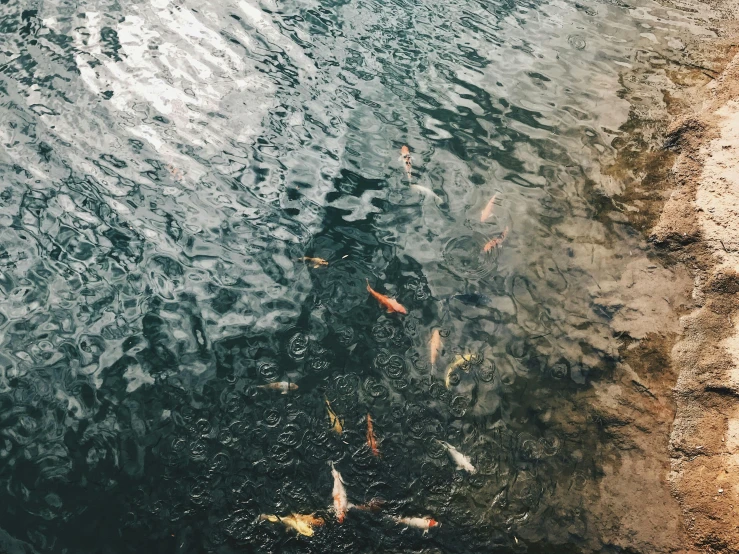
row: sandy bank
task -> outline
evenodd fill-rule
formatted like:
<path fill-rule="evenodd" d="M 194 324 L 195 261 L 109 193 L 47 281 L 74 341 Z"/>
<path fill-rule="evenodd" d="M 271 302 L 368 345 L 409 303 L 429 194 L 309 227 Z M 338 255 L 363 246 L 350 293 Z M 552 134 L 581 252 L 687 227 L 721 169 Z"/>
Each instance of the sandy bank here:
<path fill-rule="evenodd" d="M 666 178 L 674 188 L 651 234 L 651 240 L 673 259 L 688 268 L 694 277 L 692 296 L 696 307 L 682 316 L 680 336 L 671 353 L 672 365 L 678 376 L 674 392 L 676 411 L 670 439 L 671 470 L 669 479 L 684 516 L 684 525 L 698 552 L 739 552 L 739 302 L 736 297 L 739 290 L 739 56 L 736 45 L 736 5 L 720 5 L 723 20 L 716 22 L 721 34 L 710 53 L 699 52 L 695 55 L 713 69 L 716 77 L 685 90 L 666 135 L 665 150 L 676 153 Z"/>

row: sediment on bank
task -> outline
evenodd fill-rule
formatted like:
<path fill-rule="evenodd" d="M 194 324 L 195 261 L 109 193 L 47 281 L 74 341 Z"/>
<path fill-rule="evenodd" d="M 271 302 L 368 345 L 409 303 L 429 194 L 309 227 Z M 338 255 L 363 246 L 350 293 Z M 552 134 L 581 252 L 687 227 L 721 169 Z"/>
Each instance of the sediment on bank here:
<path fill-rule="evenodd" d="M 664 70 L 656 72 L 640 70 L 624 76 L 625 96 L 632 104 L 632 113 L 623 135 L 614 141 L 620 156 L 608 172 L 623 184 L 623 190 L 613 198 L 615 203 L 629 207 L 625 211 L 630 221 L 647 235 L 656 248 L 654 254 L 666 267 L 685 267 L 693 277 L 692 306 L 685 304 L 669 356 L 644 360 L 646 366 L 652 364 L 651 373 L 661 375 L 665 385 L 677 377 L 672 395 L 675 413 L 669 440 L 669 485 L 683 515 L 680 527 L 690 538 L 685 550 L 700 552 L 739 552 L 739 298 L 739 84 L 739 40 L 737 3 L 699 4 L 712 10 L 714 38 L 684 38 L 685 48 L 665 52 Z M 650 87 L 638 87 L 639 82 L 650 81 Z"/>

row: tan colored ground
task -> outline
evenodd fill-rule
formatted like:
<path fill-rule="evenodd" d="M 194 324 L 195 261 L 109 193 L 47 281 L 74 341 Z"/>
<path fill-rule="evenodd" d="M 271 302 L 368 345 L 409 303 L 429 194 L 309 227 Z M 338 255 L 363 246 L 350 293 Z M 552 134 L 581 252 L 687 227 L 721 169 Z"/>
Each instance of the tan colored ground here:
<path fill-rule="evenodd" d="M 672 351 L 672 362 L 679 376 L 675 389 L 676 412 L 670 440 L 671 463 L 670 482 L 682 509 L 688 533 L 699 552 L 739 553 L 739 297 L 739 119 L 739 56 L 734 42 L 727 38 L 721 46 L 728 61 L 719 77 L 694 91 L 692 106 L 685 107 L 668 134 L 668 144 L 677 154 L 670 172 L 676 187 L 651 235 L 654 242 L 671 252 L 671 256 L 691 269 L 694 277 L 693 297 L 697 307 L 681 318 L 681 334 Z"/>
<path fill-rule="evenodd" d="M 622 78 L 632 110 L 630 119 L 614 142 L 619 156 L 595 187 L 620 213 L 603 212 L 602 222 L 617 221 L 624 215 L 656 245 L 654 266 L 633 267 L 633 278 L 611 283 L 592 297 L 594 303 L 615 314 L 614 326 L 623 331 L 622 361 L 612 383 L 593 391 L 592 412 L 615 447 L 603 453 L 604 471 L 596 498 L 588 509 L 601 518 L 603 543 L 627 552 L 739 553 L 739 3 L 734 0 L 695 2 L 696 12 L 710 12 L 715 37 L 680 37 L 685 46 L 678 54 L 667 46 L 657 53 L 661 66 L 636 66 Z M 610 181 L 620 184 L 615 193 L 607 186 Z M 671 0 L 659 0 L 669 9 Z"/>

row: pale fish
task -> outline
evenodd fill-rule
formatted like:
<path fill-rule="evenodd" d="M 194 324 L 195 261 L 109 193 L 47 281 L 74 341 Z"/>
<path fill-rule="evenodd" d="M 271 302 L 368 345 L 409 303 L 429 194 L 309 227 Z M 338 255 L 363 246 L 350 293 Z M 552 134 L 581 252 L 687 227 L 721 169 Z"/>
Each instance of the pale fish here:
<path fill-rule="evenodd" d="M 347 495 L 343 480 L 339 472 L 335 468 L 334 462 L 329 462 L 331 469 L 334 482 L 332 495 L 333 497 L 334 510 L 339 523 L 343 523 L 347 512 L 350 507 L 347 497 Z"/>
<path fill-rule="evenodd" d="M 494 194 L 486 205 L 481 214 L 480 222 L 485 222 L 493 213 L 496 198 L 497 194 Z"/>
<path fill-rule="evenodd" d="M 401 517 L 391 516 L 396 523 L 424 530 L 426 533 L 430 528 L 442 525 L 434 519 L 429 517 Z"/>
<path fill-rule="evenodd" d="M 442 346 L 440 331 L 439 329 L 434 329 L 432 333 L 431 337 L 429 341 L 430 359 L 431 364 L 433 369 L 434 367 Z"/>
<path fill-rule="evenodd" d="M 298 384 L 282 381 L 257 386 L 257 388 L 264 389 L 281 391 L 281 394 L 286 394 L 290 391 L 294 391 L 298 389 Z"/>
<path fill-rule="evenodd" d="M 434 191 L 427 187 L 420 185 L 412 184 L 408 187 L 416 192 L 417 192 L 426 196 L 434 198 L 436 200 L 441 201 L 441 199 Z"/>
<path fill-rule="evenodd" d="M 471 474 L 477 473 L 477 469 L 472 464 L 469 457 L 463 454 L 450 444 L 439 440 L 438 442 L 445 447 L 458 469 L 466 471 Z"/>

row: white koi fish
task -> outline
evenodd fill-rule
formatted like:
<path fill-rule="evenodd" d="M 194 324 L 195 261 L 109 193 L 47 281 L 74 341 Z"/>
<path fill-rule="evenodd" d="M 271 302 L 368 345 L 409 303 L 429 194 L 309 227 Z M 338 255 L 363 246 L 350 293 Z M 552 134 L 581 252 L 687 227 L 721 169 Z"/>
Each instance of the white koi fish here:
<path fill-rule="evenodd" d="M 477 470 L 472 464 L 469 457 L 461 453 L 454 447 L 448 443 L 443 441 L 437 441 L 446 448 L 450 456 L 456 465 L 458 469 L 466 471 L 471 474 L 475 474 Z"/>
<path fill-rule="evenodd" d="M 426 533 L 430 528 L 442 525 L 434 519 L 429 517 L 401 517 L 391 516 L 396 523 L 424 530 Z"/>
<path fill-rule="evenodd" d="M 335 469 L 334 462 L 329 462 L 334 480 L 333 492 L 332 493 L 335 513 L 339 523 L 343 523 L 347 512 L 351 506 L 348 501 L 346 491 L 343 480 L 339 472 Z"/>
<path fill-rule="evenodd" d="M 414 184 L 410 184 L 409 188 L 417 192 L 426 196 L 431 197 L 437 200 L 441 201 L 441 199 L 434 191 L 427 187 L 420 185 Z"/>

